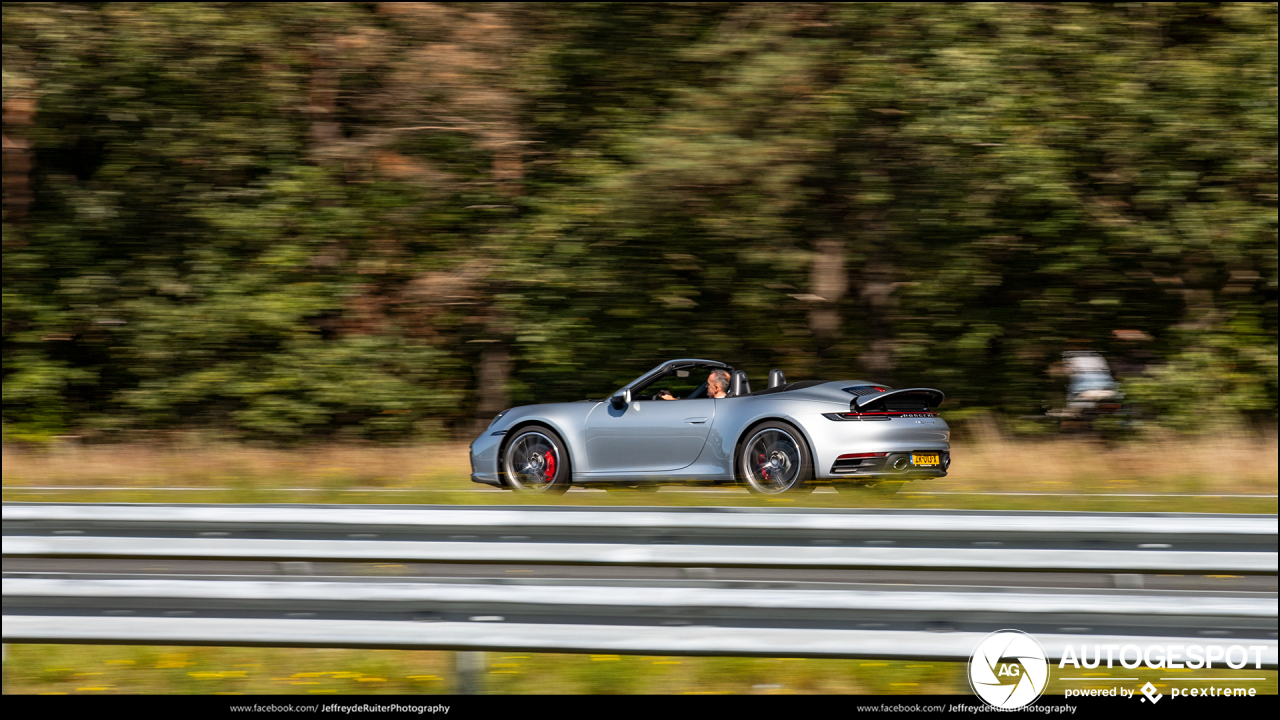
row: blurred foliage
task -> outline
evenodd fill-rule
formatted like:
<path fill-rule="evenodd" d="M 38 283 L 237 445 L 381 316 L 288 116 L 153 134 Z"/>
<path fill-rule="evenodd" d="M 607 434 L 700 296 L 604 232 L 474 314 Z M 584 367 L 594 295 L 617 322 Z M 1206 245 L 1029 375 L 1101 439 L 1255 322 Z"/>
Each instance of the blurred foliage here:
<path fill-rule="evenodd" d="M 1216 332 L 1186 343 L 1187 349 L 1171 357 L 1164 363 L 1124 385 L 1130 400 L 1143 413 L 1159 419 L 1164 425 L 1181 430 L 1223 430 L 1247 419 L 1275 423 L 1275 400 L 1276 353 L 1266 347 L 1266 337 L 1255 315 L 1242 312 L 1235 317 L 1228 332 Z"/>
<path fill-rule="evenodd" d="M 1067 348 L 1106 353 L 1133 399 L 1170 426 L 1192 428 L 1205 413 L 1276 421 L 1277 7 L 1273 4 L 1086 5 L 780 4 L 8 4 L 4 6 L 4 425 L 9 438 L 202 426 L 280 442 L 318 436 L 390 438 L 464 432 L 509 404 L 601 397 L 668 357 L 711 357 L 746 370 L 759 386 L 772 366 L 794 379 L 854 377 L 944 389 L 950 407 L 1028 414 L 1062 401 L 1062 383 L 1047 371 Z"/>

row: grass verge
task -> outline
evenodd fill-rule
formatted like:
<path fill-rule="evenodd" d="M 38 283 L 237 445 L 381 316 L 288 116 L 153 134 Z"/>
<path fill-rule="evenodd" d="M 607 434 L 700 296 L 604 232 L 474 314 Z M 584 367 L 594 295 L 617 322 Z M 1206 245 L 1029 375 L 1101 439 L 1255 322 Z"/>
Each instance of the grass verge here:
<path fill-rule="evenodd" d="M 765 499 L 739 491 L 671 487 L 660 493 L 574 491 L 560 498 L 529 497 L 496 490 L 470 482 L 467 446 L 459 443 L 400 447 L 329 446 L 295 450 L 276 450 L 189 442 L 160 445 L 63 445 L 37 452 L 6 445 L 3 451 L 3 498 L 14 501 L 249 503 L 558 504 L 583 505 L 877 507 L 1039 510 L 1277 513 L 1277 441 L 1241 435 L 1155 440 L 1110 447 L 1082 440 L 1014 440 L 993 431 L 952 447 L 953 465 L 949 477 L 911 482 L 896 496 L 818 492 Z"/>
<path fill-rule="evenodd" d="M 42 645 L 10 645 L 4 689 L 7 694 L 377 694 L 447 695 L 456 692 L 453 652 L 436 651 L 197 647 Z M 493 694 L 886 694 L 940 694 L 971 695 L 962 662 L 706 657 L 668 657 L 487 652 L 482 691 Z M 1219 669 L 1190 671 L 1105 669 L 1079 670 L 1052 668 L 1047 695 L 1061 695 L 1064 689 L 1140 687 L 1149 680 L 1167 695 L 1171 687 L 1203 687 L 1205 678 L 1250 676 L 1264 679 L 1228 683 L 1233 686 L 1254 687 L 1259 694 L 1277 694 L 1277 671 Z M 1180 672 L 1195 681 L 1161 679 Z M 1088 681 L 1063 680 L 1089 675 Z"/>

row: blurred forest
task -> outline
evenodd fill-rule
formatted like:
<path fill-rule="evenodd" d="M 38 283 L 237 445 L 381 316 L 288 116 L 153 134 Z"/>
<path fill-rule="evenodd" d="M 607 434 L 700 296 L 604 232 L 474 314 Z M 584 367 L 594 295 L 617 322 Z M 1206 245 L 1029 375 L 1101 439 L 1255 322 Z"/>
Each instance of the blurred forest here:
<path fill-rule="evenodd" d="M 3 412 L 5 437 L 32 440 L 70 433 L 102 438 L 195 427 L 266 441 L 464 437 L 508 405 L 601 397 L 668 357 L 705 357 L 746 369 L 758 390 L 773 366 L 791 378 L 856 379 L 945 390 L 944 411 L 1034 414 L 1062 400 L 1065 380 L 1048 372 L 1066 349 L 1105 353 L 1130 400 L 1167 427 L 1191 429 L 1213 418 L 1242 418 L 1274 428 L 1277 404 L 1277 4 L 470 4 L 9 3 L 3 7 Z"/>

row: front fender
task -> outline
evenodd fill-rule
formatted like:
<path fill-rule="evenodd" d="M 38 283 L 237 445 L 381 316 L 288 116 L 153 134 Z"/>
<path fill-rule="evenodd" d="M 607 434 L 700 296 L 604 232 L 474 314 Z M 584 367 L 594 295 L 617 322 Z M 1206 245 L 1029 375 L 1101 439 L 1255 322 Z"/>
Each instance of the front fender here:
<path fill-rule="evenodd" d="M 585 447 L 582 432 L 586 417 L 601 402 L 580 402 L 539 405 L 516 408 L 511 410 L 485 432 L 473 445 L 480 444 L 485 437 L 492 437 L 497 440 L 491 448 L 491 454 L 483 456 L 483 467 L 477 466 L 475 472 L 489 472 L 500 478 L 500 452 L 507 438 L 511 433 L 531 424 L 543 425 L 554 431 L 566 445 L 573 474 L 587 472 Z M 482 462 L 479 457 L 472 462 Z"/>

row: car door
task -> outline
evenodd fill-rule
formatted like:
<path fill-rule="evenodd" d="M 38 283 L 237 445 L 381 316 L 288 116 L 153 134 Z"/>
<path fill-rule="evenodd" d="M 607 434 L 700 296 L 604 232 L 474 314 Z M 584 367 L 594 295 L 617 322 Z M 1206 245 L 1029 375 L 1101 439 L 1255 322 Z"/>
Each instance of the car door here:
<path fill-rule="evenodd" d="M 716 401 L 704 398 L 688 400 L 637 400 L 619 409 L 607 402 L 597 405 L 588 416 L 584 430 L 589 473 L 626 474 L 647 474 L 678 470 L 692 464 L 702 451 L 714 417 Z"/>

